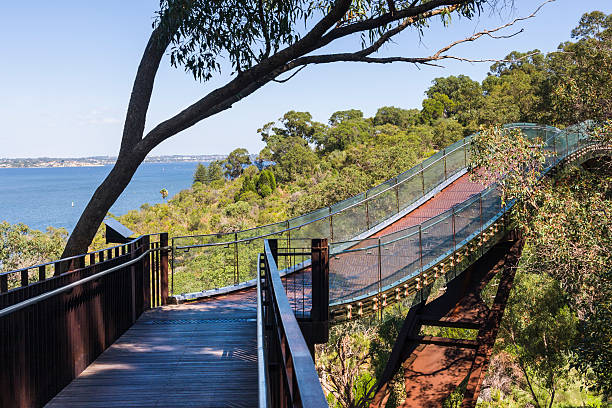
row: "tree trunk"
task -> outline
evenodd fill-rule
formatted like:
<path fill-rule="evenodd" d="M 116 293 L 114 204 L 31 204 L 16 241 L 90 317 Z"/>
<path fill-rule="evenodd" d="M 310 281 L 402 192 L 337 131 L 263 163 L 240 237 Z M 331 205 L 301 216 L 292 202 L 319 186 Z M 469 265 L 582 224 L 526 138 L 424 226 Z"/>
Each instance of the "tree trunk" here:
<path fill-rule="evenodd" d="M 70 236 L 61 258 L 70 257 L 87 252 L 88 246 L 92 241 L 100 225 L 113 204 L 128 185 L 139 165 L 147 154 L 139 157 L 141 155 L 131 154 L 119 158 L 108 175 L 96 190 L 85 209 L 81 215 L 73 231 Z"/>

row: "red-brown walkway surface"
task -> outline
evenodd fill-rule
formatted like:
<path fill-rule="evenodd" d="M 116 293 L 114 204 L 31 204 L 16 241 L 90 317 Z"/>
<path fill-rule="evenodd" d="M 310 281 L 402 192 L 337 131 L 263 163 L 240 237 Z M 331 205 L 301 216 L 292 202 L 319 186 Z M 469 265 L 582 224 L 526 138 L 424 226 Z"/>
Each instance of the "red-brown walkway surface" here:
<path fill-rule="evenodd" d="M 179 306 L 167 306 L 144 313 L 130 329 L 49 403 L 48 407 L 119 407 L 151 406 L 246 407 L 255 406 L 257 399 L 256 310 L 255 289 Z M 441 213 L 482 190 L 482 186 L 469 181 L 468 176 L 463 176 L 418 208 L 373 236 L 377 237 L 412 226 Z M 362 263 L 351 266 L 347 273 L 367 273 Z M 348 261 L 350 255 L 345 254 L 341 256 Z"/>

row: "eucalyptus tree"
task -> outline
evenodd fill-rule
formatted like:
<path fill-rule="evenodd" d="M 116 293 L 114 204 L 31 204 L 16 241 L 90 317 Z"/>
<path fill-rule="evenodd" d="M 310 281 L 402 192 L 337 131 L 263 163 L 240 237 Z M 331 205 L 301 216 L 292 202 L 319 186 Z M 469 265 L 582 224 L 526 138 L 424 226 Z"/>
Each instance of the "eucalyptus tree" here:
<path fill-rule="evenodd" d="M 395 62 L 426 64 L 450 58 L 463 59 L 447 54 L 453 46 L 485 36 L 496 37 L 492 33 L 511 24 L 477 33 L 468 38 L 452 42 L 432 55 L 424 57 L 396 56 L 379 56 L 378 50 L 407 28 L 422 31 L 433 18 L 440 18 L 447 24 L 454 15 L 469 19 L 481 13 L 484 7 L 511 0 L 218 0 L 161 0 L 153 27 L 137 70 L 128 106 L 118 158 L 113 168 L 94 193 L 70 236 L 63 254 L 68 257 L 86 251 L 106 213 L 128 184 L 140 164 L 151 150 L 167 139 L 205 119 L 225 110 L 272 81 L 285 82 L 306 66 L 336 62 L 359 62 L 385 64 Z M 144 132 L 147 113 L 157 72 L 163 58 L 167 53 L 173 66 L 182 67 L 197 80 L 205 82 L 219 74 L 223 60 L 232 65 L 232 75 L 226 83 L 210 91 L 186 108 L 154 126 L 148 133 Z M 355 49 L 342 52 L 327 53 L 327 45 L 350 44 L 346 39 L 356 39 Z"/>

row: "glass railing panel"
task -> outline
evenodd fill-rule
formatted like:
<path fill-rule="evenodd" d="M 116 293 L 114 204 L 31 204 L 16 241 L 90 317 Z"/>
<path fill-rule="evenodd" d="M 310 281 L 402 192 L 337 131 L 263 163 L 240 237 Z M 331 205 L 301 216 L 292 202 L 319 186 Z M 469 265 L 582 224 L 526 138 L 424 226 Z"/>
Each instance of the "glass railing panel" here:
<path fill-rule="evenodd" d="M 471 199 L 465 204 L 456 209 L 454 214 L 455 232 L 454 240 L 458 246 L 471 235 L 479 231 L 480 225 L 480 205 L 479 196 L 474 199 Z"/>
<path fill-rule="evenodd" d="M 173 255 L 174 271 L 172 278 L 173 293 L 177 294 L 197 292 L 235 284 L 235 249 L 234 245 L 229 244 L 227 245 L 211 246 L 179 250 L 175 250 Z"/>
<path fill-rule="evenodd" d="M 482 197 L 482 208 L 483 216 L 482 214 L 483 223 L 487 222 L 495 216 L 502 209 L 501 202 L 501 190 L 498 188 L 491 188 L 483 192 Z"/>
<path fill-rule="evenodd" d="M 438 151 L 421 162 L 421 168 L 424 168 L 438 161 L 442 158 L 443 154 L 443 151 Z"/>
<path fill-rule="evenodd" d="M 574 132 L 568 132 L 567 135 L 567 143 L 569 147 L 570 153 L 576 150 L 578 146 L 579 136 L 579 134 Z"/>
<path fill-rule="evenodd" d="M 365 198 L 365 193 L 361 193 L 357 195 L 331 205 L 331 212 L 334 213 L 342 210 L 350 206 L 360 202 L 364 200 Z"/>
<path fill-rule="evenodd" d="M 372 188 L 366 192 L 366 197 L 369 198 L 383 191 L 388 189 L 396 184 L 396 179 L 395 177 L 382 183 Z"/>
<path fill-rule="evenodd" d="M 429 220 L 422 224 L 421 235 L 421 241 L 423 261 L 422 262 L 423 266 L 427 265 L 443 255 L 454 249 L 453 236 L 452 213 L 446 212 Z"/>
<path fill-rule="evenodd" d="M 398 185 L 398 191 L 400 211 L 412 204 L 423 195 L 423 182 L 421 172 L 408 179 Z"/>
<path fill-rule="evenodd" d="M 333 241 L 345 241 L 350 240 L 362 233 L 368 230 L 366 203 L 361 203 L 332 215 L 332 223 Z"/>
<path fill-rule="evenodd" d="M 368 214 L 370 227 L 374 226 L 384 221 L 398 212 L 398 197 L 396 193 L 396 189 L 392 188 L 375 196 L 368 200 Z"/>
<path fill-rule="evenodd" d="M 425 191 L 426 193 L 432 190 L 445 180 L 444 164 L 443 161 L 439 161 L 432 164 L 428 167 L 423 169 Z"/>
<path fill-rule="evenodd" d="M 288 220 L 289 228 L 293 228 L 305 225 L 316 220 L 320 219 L 329 215 L 329 210 L 328 206 L 323 208 L 319 209 L 303 215 Z"/>
<path fill-rule="evenodd" d="M 454 150 L 448 149 L 446 150 L 449 152 L 446 157 L 446 173 L 447 179 L 468 165 L 465 160 L 465 146 L 460 146 Z"/>
<path fill-rule="evenodd" d="M 327 217 L 303 225 L 303 226 L 293 229 L 289 231 L 291 239 L 301 239 L 324 238 L 331 239 L 330 221 L 329 217 Z"/>
<path fill-rule="evenodd" d="M 330 256 L 329 263 L 330 301 L 333 302 L 358 296 L 373 291 L 377 291 L 379 276 L 379 259 L 378 248 L 364 248 L 350 249 L 349 252 L 345 252 L 335 255 Z"/>
<path fill-rule="evenodd" d="M 420 270 L 418 231 L 411 229 L 409 234 L 404 233 L 402 237 L 385 242 L 381 242 L 381 288 L 408 276 L 411 276 Z"/>

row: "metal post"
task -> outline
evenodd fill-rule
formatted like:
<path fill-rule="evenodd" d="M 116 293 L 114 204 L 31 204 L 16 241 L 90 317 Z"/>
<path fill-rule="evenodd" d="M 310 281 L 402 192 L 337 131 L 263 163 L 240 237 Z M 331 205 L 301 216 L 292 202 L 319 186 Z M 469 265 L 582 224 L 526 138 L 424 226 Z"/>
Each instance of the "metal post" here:
<path fill-rule="evenodd" d="M 382 290 L 382 263 L 381 244 L 381 240 L 382 239 L 378 238 L 378 289 L 379 295 Z"/>
<path fill-rule="evenodd" d="M 464 165 L 467 166 L 467 148 L 465 143 L 465 141 L 463 145 L 464 155 Z"/>
<path fill-rule="evenodd" d="M 174 293 L 174 270 L 175 254 L 174 256 L 175 250 L 175 239 L 173 236 L 172 241 L 171 265 L 170 263 L 171 270 L 171 287 L 170 292 L 172 296 Z"/>
<path fill-rule="evenodd" d="M 566 131 L 564 131 L 565 135 L 566 147 L 566 157 L 569 153 L 569 147 L 568 136 L 568 132 Z"/>
<path fill-rule="evenodd" d="M 457 251 L 456 244 L 457 246 L 456 239 L 456 231 L 455 212 L 455 208 L 453 205 L 452 210 L 452 220 L 453 240 L 453 274 L 455 278 L 456 274 L 456 269 L 457 271 L 456 264 L 456 249 Z"/>
<path fill-rule="evenodd" d="M 425 187 L 424 176 L 424 172 L 422 162 L 421 164 L 421 170 L 422 186 L 422 193 L 424 196 L 425 192 Z"/>
<path fill-rule="evenodd" d="M 321 239 L 312 239 L 311 244 L 312 274 L 312 301 L 311 318 L 313 322 L 327 322 L 329 314 L 329 255 L 327 238 Z"/>
<path fill-rule="evenodd" d="M 419 251 L 421 274 L 423 271 L 423 257 L 422 238 L 422 228 L 420 223 L 419 225 Z"/>
<path fill-rule="evenodd" d="M 369 210 L 369 204 L 368 206 L 369 200 L 370 199 L 366 199 L 366 203 L 365 201 L 366 207 L 366 222 L 367 228 L 369 231 L 370 227 Z"/>
<path fill-rule="evenodd" d="M 446 154 L 446 148 L 444 148 L 443 150 L 443 154 L 444 172 L 444 178 L 446 181 L 447 177 L 447 171 Z"/>
<path fill-rule="evenodd" d="M 40 266 L 39 267 L 39 281 L 43 281 L 46 280 L 46 266 L 44 265 Z"/>
<path fill-rule="evenodd" d="M 483 211 L 482 206 L 482 190 L 479 194 L 479 198 L 480 222 L 480 240 L 481 254 L 484 253 L 484 248 L 483 229 L 483 219 L 482 215 Z"/>
<path fill-rule="evenodd" d="M 278 267 L 278 240 L 276 239 L 268 239 L 268 241 L 271 253 L 274 260 Z"/>
<path fill-rule="evenodd" d="M 334 240 L 333 227 L 333 215 L 331 213 L 331 207 L 330 209 L 329 223 L 330 225 L 330 239 L 333 243 Z"/>
<path fill-rule="evenodd" d="M 136 309 L 136 265 L 134 264 L 129 267 L 130 275 L 130 284 L 131 306 L 131 315 L 132 319 L 131 321 L 133 325 L 139 315 Z M 130 260 L 137 258 L 135 243 L 131 243 L 129 246 L 129 254 Z"/>
<path fill-rule="evenodd" d="M 160 278 L 161 282 L 161 304 L 166 305 L 168 301 L 168 237 L 168 233 L 160 233 L 160 269 L 161 276 Z"/>
<path fill-rule="evenodd" d="M 397 213 L 399 213 L 400 209 L 399 198 L 399 188 L 397 184 L 397 177 L 396 180 L 396 184 L 394 188 L 395 192 L 396 200 L 397 209 Z"/>
<path fill-rule="evenodd" d="M 234 282 L 235 284 L 239 283 L 239 271 L 238 250 L 238 240 L 237 233 L 238 232 L 234 233 L 235 240 L 234 241 L 234 257 L 235 255 L 234 264 L 234 272 L 235 270 Z"/>
<path fill-rule="evenodd" d="M 151 300 L 151 278 L 150 257 L 151 256 L 147 255 L 143 257 L 141 264 L 142 265 L 143 281 L 143 305 L 144 309 L 148 309 L 152 307 Z M 145 235 L 142 239 L 139 255 L 146 252 L 150 246 L 150 235 Z"/>

